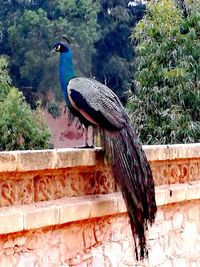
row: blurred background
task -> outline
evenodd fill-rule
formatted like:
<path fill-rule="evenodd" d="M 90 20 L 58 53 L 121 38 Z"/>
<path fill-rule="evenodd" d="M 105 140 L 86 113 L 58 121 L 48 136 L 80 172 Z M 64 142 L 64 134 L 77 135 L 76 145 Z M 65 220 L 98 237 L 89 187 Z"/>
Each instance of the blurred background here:
<path fill-rule="evenodd" d="M 0 0 L 0 64 L 1 90 L 0 131 L 4 138 L 0 142 L 6 144 L 0 149 L 25 149 L 29 148 L 83 146 L 84 132 L 82 128 L 77 129 L 77 122 L 73 121 L 68 127 L 68 117 L 59 84 L 58 75 L 58 53 L 52 53 L 53 44 L 59 40 L 63 34 L 69 37 L 73 51 L 75 67 L 77 76 L 92 77 L 110 87 L 119 97 L 130 113 L 133 124 L 143 143 L 147 144 L 196 142 L 200 141 L 200 73 L 199 69 L 200 47 L 200 1 L 170 0 L 153 1 L 137 0 L 132 1 L 118 0 L 14 0 L 6 1 Z M 38 127 L 36 115 L 30 125 L 24 128 L 25 115 L 20 114 L 20 108 L 16 111 L 17 106 L 9 108 L 9 103 L 14 101 L 11 96 L 7 97 L 7 103 L 3 102 L 10 91 L 9 86 L 16 88 L 20 95 L 15 96 L 30 105 L 30 112 L 35 111 L 44 113 L 44 119 Z M 43 130 L 48 131 L 37 140 L 38 146 L 28 145 L 35 135 L 40 135 Z M 24 133 L 25 129 L 30 127 L 36 130 L 27 138 Z M 43 123 L 47 123 L 50 130 L 49 132 Z M 17 125 L 13 129 L 13 124 L 17 121 Z M 6 140 L 6 134 L 11 136 Z M 6 142 L 12 143 L 7 147 Z M 22 115 L 21 124 L 19 119 Z M 38 133 L 37 129 L 42 129 Z M 42 140 L 46 140 L 43 145 Z M 16 142 L 11 140 L 15 138 Z"/>

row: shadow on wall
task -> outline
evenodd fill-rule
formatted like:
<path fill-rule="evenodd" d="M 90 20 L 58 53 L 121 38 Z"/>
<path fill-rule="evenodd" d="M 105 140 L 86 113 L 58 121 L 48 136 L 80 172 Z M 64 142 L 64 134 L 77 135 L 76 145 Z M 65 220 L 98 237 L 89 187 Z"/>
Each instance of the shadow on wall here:
<path fill-rule="evenodd" d="M 46 122 L 51 132 L 51 141 L 54 147 L 55 148 L 80 147 L 84 147 L 86 142 L 86 132 L 84 127 L 80 125 L 80 121 L 76 118 L 71 122 L 69 122 L 69 120 L 67 112 L 65 112 L 65 103 L 63 102 L 60 106 L 62 111 L 60 117 L 55 119 L 46 109 L 44 112 Z M 89 138 L 89 142 L 91 142 L 92 138 L 92 129 L 89 128 L 89 133 L 88 131 Z"/>

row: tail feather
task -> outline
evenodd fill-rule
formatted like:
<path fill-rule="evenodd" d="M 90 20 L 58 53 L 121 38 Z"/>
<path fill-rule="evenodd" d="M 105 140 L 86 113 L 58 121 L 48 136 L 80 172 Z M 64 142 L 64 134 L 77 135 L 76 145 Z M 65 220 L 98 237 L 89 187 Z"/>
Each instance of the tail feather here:
<path fill-rule="evenodd" d="M 144 152 L 131 126 L 127 124 L 127 126 L 122 129 L 115 131 L 110 131 L 103 128 L 104 144 L 106 152 L 111 159 L 112 164 L 113 174 L 121 191 L 126 204 L 135 244 L 136 259 L 141 259 L 149 255 L 146 246 L 146 240 L 145 233 L 148 228 L 148 222 L 150 225 L 154 222 L 157 209 L 155 198 L 155 194 L 154 183 L 151 170 Z"/>

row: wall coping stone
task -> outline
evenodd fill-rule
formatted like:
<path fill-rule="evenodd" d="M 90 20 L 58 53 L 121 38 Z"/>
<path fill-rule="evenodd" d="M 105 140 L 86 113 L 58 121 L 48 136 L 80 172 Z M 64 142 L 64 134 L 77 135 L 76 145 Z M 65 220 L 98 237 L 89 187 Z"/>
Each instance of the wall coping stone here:
<path fill-rule="evenodd" d="M 10 151 L 0 152 L 0 172 L 14 172 L 37 171 L 49 169 L 71 168 L 76 167 L 95 166 L 104 163 L 102 150 L 101 148 L 89 149 L 79 149 L 65 148 L 63 149 L 35 150 L 17 151 Z M 193 144 L 187 144 L 165 145 L 155 145 L 143 146 L 146 154 L 149 161 L 159 161 L 180 159 L 185 158 L 189 159 L 194 158 L 200 158 L 200 143 Z"/>
<path fill-rule="evenodd" d="M 200 143 L 195 143 L 191 144 L 183 144 L 163 145 L 149 145 L 143 146 L 144 149 L 146 154 L 149 161 L 153 161 L 170 160 L 183 159 L 188 158 L 186 159 L 196 158 L 200 158 Z"/>
<path fill-rule="evenodd" d="M 59 225 L 71 222 L 87 219 L 122 213 L 126 213 L 126 209 L 124 201 L 120 192 L 102 195 L 96 195 L 80 197 L 68 197 L 50 201 L 40 202 L 28 205 L 1 208 L 0 217 L 0 234 L 5 234 L 44 227 L 55 225 Z M 184 201 L 196 200 L 200 199 L 200 182 L 195 182 L 191 184 L 160 185 L 156 187 L 156 197 L 157 205 L 161 206 Z"/>
<path fill-rule="evenodd" d="M 17 172 L 34 171 L 38 171 L 50 169 L 54 169 L 69 168 L 77 167 L 94 166 L 98 164 L 102 161 L 103 155 L 101 148 L 89 149 L 63 148 L 65 149 L 59 149 L 37 150 L 15 151 L 10 151 L 0 152 L 0 172 Z"/>

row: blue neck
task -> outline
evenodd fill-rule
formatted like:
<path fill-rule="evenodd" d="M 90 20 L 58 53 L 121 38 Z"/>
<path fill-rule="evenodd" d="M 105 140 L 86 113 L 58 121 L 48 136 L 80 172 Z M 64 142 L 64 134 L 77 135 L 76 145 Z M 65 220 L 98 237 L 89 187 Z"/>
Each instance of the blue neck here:
<path fill-rule="evenodd" d="M 67 94 L 67 86 L 70 80 L 71 79 L 75 77 L 74 67 L 73 66 L 72 56 L 71 49 L 70 51 L 61 53 L 60 56 L 59 73 L 61 89 L 62 89 L 65 99 L 67 103 L 68 106 L 69 102 Z"/>

